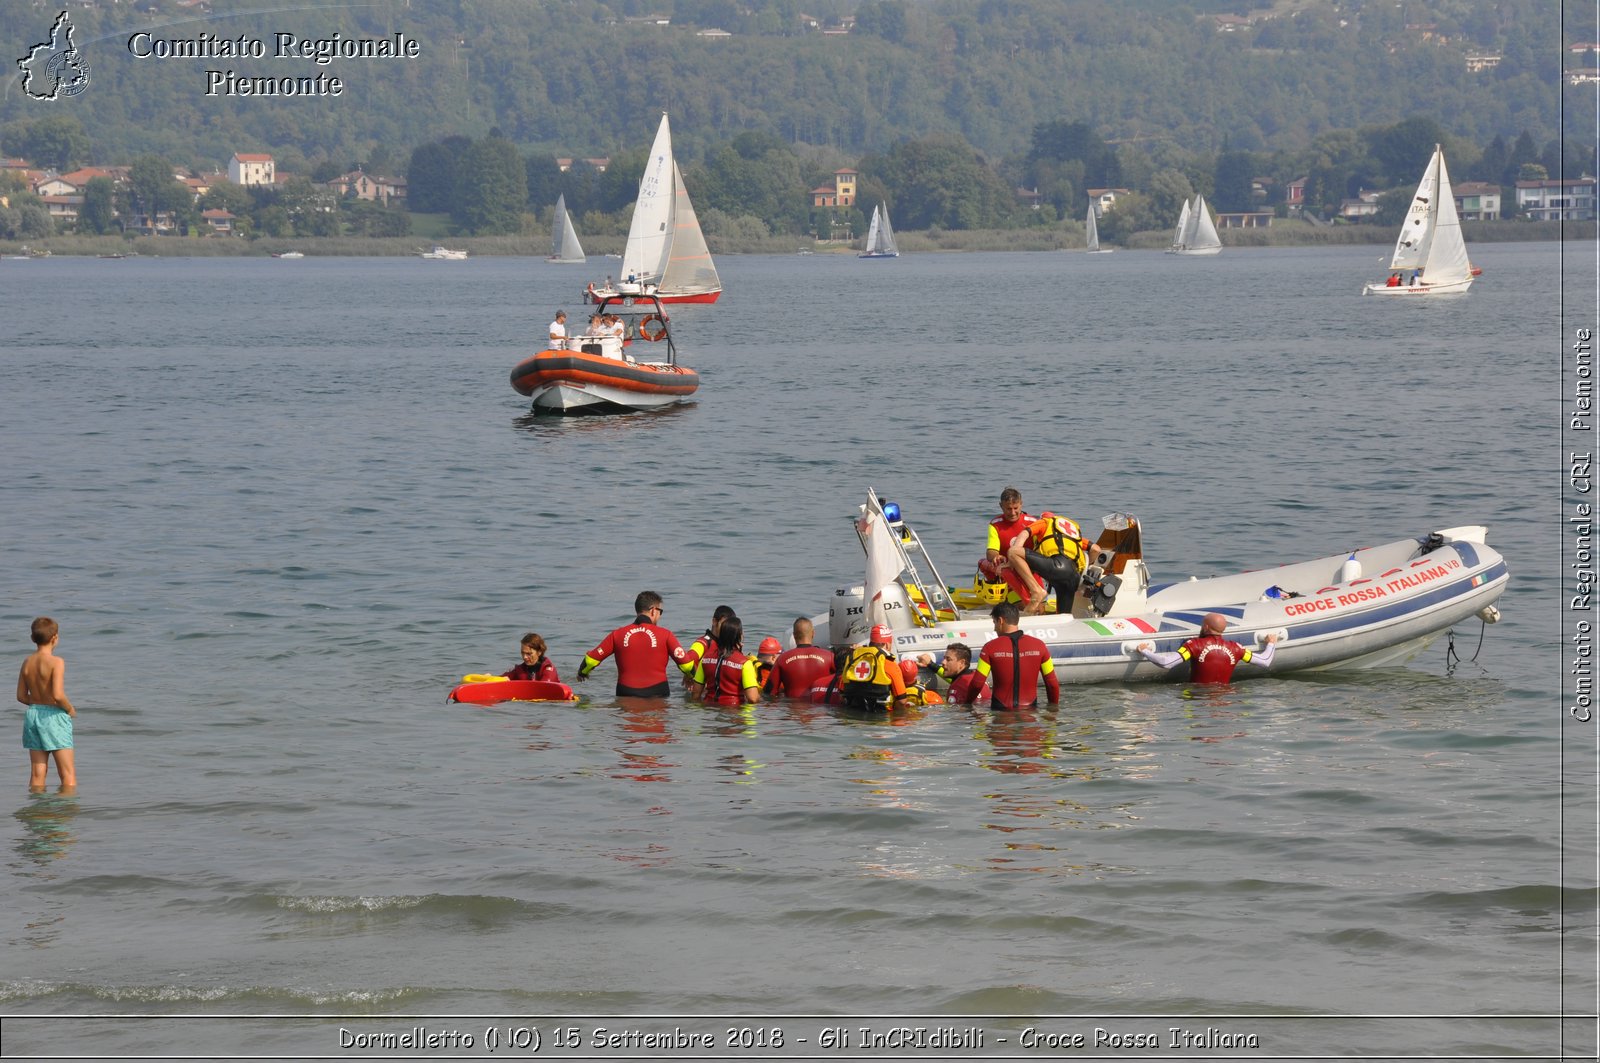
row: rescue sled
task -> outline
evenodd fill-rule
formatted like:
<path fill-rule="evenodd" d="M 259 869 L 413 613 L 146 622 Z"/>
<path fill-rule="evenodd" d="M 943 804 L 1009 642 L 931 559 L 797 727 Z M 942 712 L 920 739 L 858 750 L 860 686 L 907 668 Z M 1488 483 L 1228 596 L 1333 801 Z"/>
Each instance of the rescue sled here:
<path fill-rule="evenodd" d="M 649 410 L 675 403 L 693 394 L 698 389 L 698 373 L 676 362 L 676 348 L 660 298 L 653 295 L 617 295 L 599 299 L 593 312 L 616 315 L 624 320 L 624 335 L 573 335 L 568 338 L 565 349 L 546 349 L 524 359 L 511 371 L 510 382 L 515 391 L 531 398 L 533 411 L 565 414 Z M 663 355 L 665 360 L 640 360 L 645 350 Z"/>
<path fill-rule="evenodd" d="M 1070 614 L 1024 616 L 1020 626 L 1049 645 L 1059 679 L 1065 683 L 1156 680 L 1168 674 L 1135 652 L 1142 641 L 1168 652 L 1199 634 L 1203 615 L 1215 611 L 1228 619 L 1227 637 L 1248 647 L 1279 637 L 1270 670 L 1242 670 L 1235 678 L 1312 669 L 1384 667 L 1408 661 L 1455 625 L 1475 619 L 1494 624 L 1501 616 L 1495 605 L 1510 579 L 1505 559 L 1487 543 L 1484 526 L 1451 527 L 1379 545 L 1261 570 L 1179 582 L 1153 582 L 1142 556 L 1141 526 L 1134 516 L 1118 513 L 1106 517 Z M 883 504 L 871 489 L 855 525 L 868 559 L 866 583 L 835 592 L 828 614 L 814 619 L 835 647 L 864 641 L 872 624 L 887 623 L 893 632 L 895 654 L 941 653 L 950 642 L 961 641 L 976 650 L 993 636 L 990 604 L 1004 599 L 1004 588 L 976 581 L 971 592 L 946 587 L 919 537 L 893 503 Z"/>
<path fill-rule="evenodd" d="M 447 698 L 450 702 L 485 705 L 511 701 L 576 701 L 577 697 L 567 684 L 533 680 L 511 680 L 504 677 L 474 674 L 463 677 L 463 683 L 452 690 Z"/>

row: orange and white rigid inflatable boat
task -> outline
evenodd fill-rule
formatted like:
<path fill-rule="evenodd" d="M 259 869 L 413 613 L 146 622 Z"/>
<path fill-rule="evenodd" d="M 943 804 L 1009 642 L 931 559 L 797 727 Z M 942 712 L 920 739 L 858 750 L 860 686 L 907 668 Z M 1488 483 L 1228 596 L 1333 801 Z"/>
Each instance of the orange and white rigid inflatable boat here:
<path fill-rule="evenodd" d="M 650 410 L 681 401 L 697 392 L 699 380 L 696 370 L 677 364 L 675 347 L 660 300 L 650 296 L 601 299 L 595 313 L 616 315 L 623 323 L 619 334 L 607 331 L 570 336 L 564 349 L 545 349 L 522 360 L 511 372 L 510 383 L 518 393 L 531 397 L 534 412 L 581 413 Z M 640 360 L 634 352 L 646 347 L 664 352 L 665 360 Z"/>

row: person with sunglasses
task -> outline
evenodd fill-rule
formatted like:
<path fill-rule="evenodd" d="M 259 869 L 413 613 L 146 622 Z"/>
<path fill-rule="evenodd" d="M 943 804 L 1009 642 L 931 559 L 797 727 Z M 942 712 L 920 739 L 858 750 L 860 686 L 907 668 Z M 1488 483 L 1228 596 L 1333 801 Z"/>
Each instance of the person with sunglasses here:
<path fill-rule="evenodd" d="M 608 657 L 615 656 L 618 670 L 617 696 L 644 697 L 665 697 L 671 689 L 667 679 L 667 665 L 670 661 L 681 669 L 689 656 L 674 634 L 659 623 L 664 611 L 663 599 L 656 591 L 639 592 L 634 602 L 635 618 L 631 623 L 615 629 L 585 656 L 576 676 L 582 682 Z"/>

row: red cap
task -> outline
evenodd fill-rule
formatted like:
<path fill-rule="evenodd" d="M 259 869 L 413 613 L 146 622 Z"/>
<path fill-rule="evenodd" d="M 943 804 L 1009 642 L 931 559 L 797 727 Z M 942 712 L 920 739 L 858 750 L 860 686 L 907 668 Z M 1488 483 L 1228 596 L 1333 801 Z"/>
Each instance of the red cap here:
<path fill-rule="evenodd" d="M 915 660 L 908 658 L 899 662 L 902 675 L 905 681 L 909 683 L 915 683 L 919 674 L 919 668 Z"/>
<path fill-rule="evenodd" d="M 771 653 L 775 654 L 781 652 L 782 648 L 780 642 L 774 637 L 769 636 L 763 639 L 758 648 L 758 653 L 762 654 Z"/>
<path fill-rule="evenodd" d="M 870 634 L 870 643 L 875 644 L 888 645 L 892 643 L 892 634 L 889 627 L 883 624 L 873 625 Z"/>

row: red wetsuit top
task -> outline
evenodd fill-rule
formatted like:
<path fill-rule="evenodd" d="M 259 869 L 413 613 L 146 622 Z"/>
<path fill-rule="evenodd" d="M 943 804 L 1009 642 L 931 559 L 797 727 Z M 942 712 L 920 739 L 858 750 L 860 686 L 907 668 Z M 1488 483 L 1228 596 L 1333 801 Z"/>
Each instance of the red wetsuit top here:
<path fill-rule="evenodd" d="M 842 685 L 838 676 L 830 675 L 818 678 L 808 690 L 807 695 L 811 703 L 840 705 L 843 701 Z"/>
<path fill-rule="evenodd" d="M 556 668 L 548 656 L 544 656 L 531 668 L 524 662 L 517 664 L 503 676 L 512 680 L 532 680 L 556 683 L 560 682 Z"/>
<path fill-rule="evenodd" d="M 1002 557 L 1006 555 L 1013 540 L 1025 531 L 1036 520 L 1023 511 L 1014 521 L 1007 521 L 1003 516 L 995 518 L 990 522 L 987 542 L 987 549 L 997 550 Z M 1002 578 L 1013 591 L 1025 602 L 1029 600 L 1029 589 L 1025 581 L 1008 566 L 1000 570 Z"/>
<path fill-rule="evenodd" d="M 668 660 L 681 665 L 687 654 L 671 631 L 652 623 L 641 614 L 630 624 L 614 630 L 594 649 L 587 654 L 579 671 L 580 677 L 586 677 L 606 658 L 615 654 L 618 668 L 617 695 L 664 696 L 671 691 L 666 678 Z"/>
<path fill-rule="evenodd" d="M 984 681 L 977 671 L 969 666 L 956 676 L 950 679 L 950 685 L 946 698 L 950 702 L 956 704 L 970 704 L 976 701 L 984 686 Z"/>
<path fill-rule="evenodd" d="M 1049 704 L 1058 705 L 1060 693 L 1059 682 L 1054 673 L 1053 660 L 1045 643 L 1037 638 L 1017 631 L 994 638 L 983 646 L 976 671 L 981 681 L 986 679 L 992 691 L 992 707 L 1004 710 L 1031 707 L 1037 703 L 1037 685 L 1041 675 L 1044 680 Z"/>
<path fill-rule="evenodd" d="M 734 651 L 722 656 L 709 655 L 701 659 L 694 671 L 692 679 L 704 687 L 701 696 L 703 703 L 723 706 L 738 706 L 745 703 L 744 690 L 750 687 L 760 688 L 755 658 L 747 658 L 740 652 Z"/>
<path fill-rule="evenodd" d="M 812 645 L 801 645 L 785 651 L 779 655 L 774 663 L 764 688 L 767 693 L 795 697 L 805 697 L 816 680 L 830 678 L 834 665 L 833 654 L 826 649 Z"/>
<path fill-rule="evenodd" d="M 1180 657 L 1191 662 L 1191 681 L 1198 683 L 1228 683 L 1237 664 L 1252 661 L 1252 652 L 1238 643 L 1225 639 L 1219 635 L 1211 635 L 1206 637 L 1191 639 L 1180 646 L 1177 652 Z"/>

